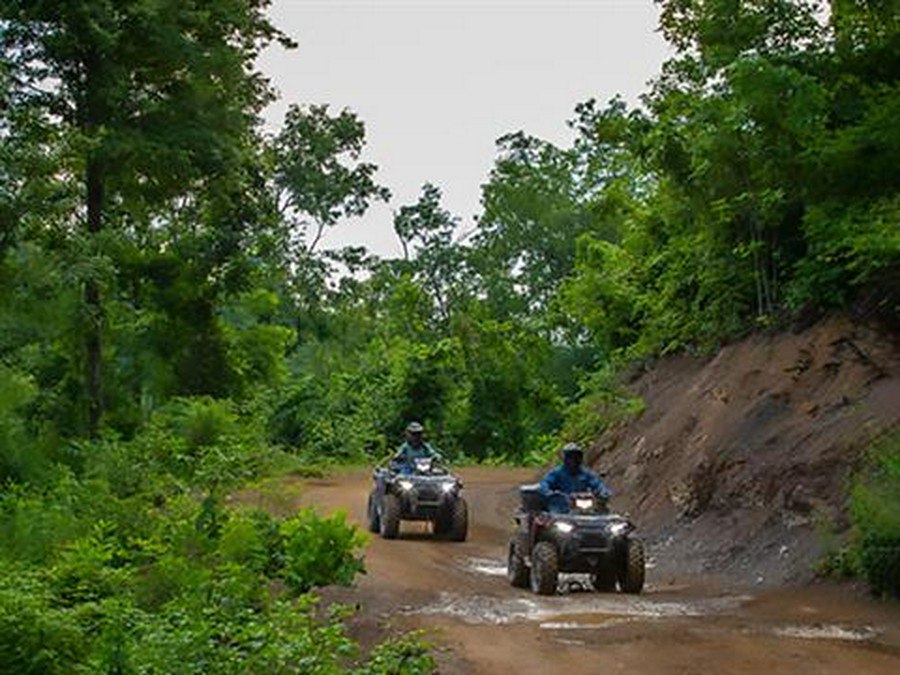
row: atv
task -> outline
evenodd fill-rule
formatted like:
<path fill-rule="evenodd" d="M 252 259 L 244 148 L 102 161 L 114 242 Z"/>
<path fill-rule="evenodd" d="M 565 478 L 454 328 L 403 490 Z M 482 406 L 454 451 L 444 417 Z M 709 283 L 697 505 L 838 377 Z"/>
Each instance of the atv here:
<path fill-rule="evenodd" d="M 414 462 L 412 472 L 401 472 L 395 463 L 390 462 L 385 466 L 377 466 L 373 472 L 374 486 L 368 498 L 367 513 L 369 532 L 379 533 L 385 539 L 394 539 L 398 536 L 402 519 L 431 522 L 433 535 L 455 541 L 465 541 L 468 529 L 467 504 L 461 495 L 462 481 L 436 460 L 429 458 L 417 458 Z"/>
<path fill-rule="evenodd" d="M 590 493 L 565 494 L 556 492 L 552 497 L 568 500 L 568 513 L 550 512 L 537 484 L 520 486 L 521 506 L 515 515 L 515 530 L 509 545 L 507 575 L 512 587 L 530 588 L 540 595 L 556 594 L 560 573 L 588 573 L 595 590 L 605 592 L 620 591 L 633 594 L 640 593 L 644 585 L 645 569 L 644 550 L 641 540 L 631 535 L 635 528 L 625 517 L 609 512 L 604 500 Z"/>

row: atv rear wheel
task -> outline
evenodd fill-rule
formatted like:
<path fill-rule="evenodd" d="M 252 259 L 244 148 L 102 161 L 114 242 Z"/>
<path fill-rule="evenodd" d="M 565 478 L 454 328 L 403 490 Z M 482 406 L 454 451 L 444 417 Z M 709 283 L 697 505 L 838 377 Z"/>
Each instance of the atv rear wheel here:
<path fill-rule="evenodd" d="M 467 539 L 468 524 L 467 503 L 461 497 L 454 500 L 450 507 L 450 525 L 449 538 L 453 541 L 461 542 Z"/>
<path fill-rule="evenodd" d="M 368 528 L 369 532 L 378 534 L 380 531 L 380 521 L 375 501 L 374 494 L 370 494 L 368 499 L 367 510 Z"/>
<path fill-rule="evenodd" d="M 394 539 L 398 537 L 400 526 L 401 505 L 399 499 L 394 495 L 388 494 L 384 496 L 382 503 L 382 510 L 380 516 L 380 528 L 382 539 Z"/>
<path fill-rule="evenodd" d="M 507 567 L 507 577 L 511 585 L 518 588 L 526 588 L 529 584 L 529 570 L 515 538 L 509 544 L 508 560 Z"/>
<path fill-rule="evenodd" d="M 634 538 L 627 541 L 622 563 L 619 573 L 619 583 L 621 590 L 625 593 L 636 594 L 640 593 L 643 587 L 645 578 L 645 558 L 642 540 Z"/>
<path fill-rule="evenodd" d="M 591 582 L 594 589 L 599 592 L 614 592 L 616 589 L 616 572 L 614 568 L 608 565 L 599 567 L 591 576 Z"/>
<path fill-rule="evenodd" d="M 531 589 L 536 593 L 542 595 L 552 595 L 556 593 L 558 582 L 558 557 L 556 547 L 550 542 L 543 541 L 536 544 L 532 551 L 530 578 Z"/>

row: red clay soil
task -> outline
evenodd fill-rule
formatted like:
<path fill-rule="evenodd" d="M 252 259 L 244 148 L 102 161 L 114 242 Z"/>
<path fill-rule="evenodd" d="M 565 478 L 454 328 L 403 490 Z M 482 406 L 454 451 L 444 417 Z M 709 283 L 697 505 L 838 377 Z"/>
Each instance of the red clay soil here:
<path fill-rule="evenodd" d="M 900 347 L 893 337 L 842 318 L 832 318 L 800 334 L 759 335 L 727 347 L 710 359 L 681 356 L 663 360 L 628 386 L 647 403 L 641 417 L 608 433 L 595 447 L 591 463 L 608 473 L 608 480 L 617 494 L 613 506 L 629 509 L 646 537 L 657 576 L 671 580 L 710 575 L 733 582 L 770 585 L 809 580 L 827 542 L 826 531 L 844 529 L 848 484 L 872 438 L 900 425 Z"/>

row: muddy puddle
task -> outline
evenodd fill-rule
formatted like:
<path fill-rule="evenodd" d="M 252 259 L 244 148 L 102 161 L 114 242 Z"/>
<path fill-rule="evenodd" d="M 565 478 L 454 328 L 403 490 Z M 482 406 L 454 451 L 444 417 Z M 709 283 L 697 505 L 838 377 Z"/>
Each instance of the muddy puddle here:
<path fill-rule="evenodd" d="M 506 577 L 506 562 L 483 558 L 468 558 L 464 564 L 464 569 L 470 572 L 481 575 Z"/>
<path fill-rule="evenodd" d="M 819 624 L 810 626 L 796 625 L 790 625 L 775 628 L 772 632 L 776 635 L 782 637 L 812 640 L 833 640 L 857 642 L 871 641 L 876 639 L 880 636 L 880 632 L 870 627 L 855 627 L 836 625 L 826 625 Z"/>
<path fill-rule="evenodd" d="M 593 625 L 609 625 L 610 621 L 626 618 L 647 620 L 669 618 L 707 616 L 735 609 L 751 598 L 747 596 L 733 596 L 682 601 L 656 600 L 643 597 L 589 594 L 579 595 L 572 594 L 549 597 L 532 596 L 528 597 L 463 596 L 443 592 L 436 602 L 418 608 L 407 610 L 410 614 L 450 616 L 472 624 L 503 624 L 519 622 L 548 622 L 555 617 L 592 616 Z"/>
<path fill-rule="evenodd" d="M 537 623 L 540 629 L 557 633 L 576 635 L 634 623 L 706 617 L 735 617 L 754 597 L 740 594 L 688 599 L 671 599 L 671 588 L 661 592 L 648 585 L 643 595 L 599 594 L 592 590 L 589 575 L 572 575 L 561 576 L 558 595 L 549 597 L 533 595 L 527 591 L 513 591 L 514 595 L 465 595 L 443 592 L 435 602 L 416 608 L 406 608 L 405 614 L 452 617 L 468 624 L 488 624 L 497 625 L 528 622 Z M 870 627 L 820 623 L 760 625 L 752 629 L 734 627 L 739 631 L 770 635 L 785 639 L 863 642 L 878 640 L 880 632 Z M 506 561 L 474 557 L 457 561 L 461 568 L 474 575 L 502 578 L 506 573 Z M 665 597 L 654 597 L 655 591 Z"/>

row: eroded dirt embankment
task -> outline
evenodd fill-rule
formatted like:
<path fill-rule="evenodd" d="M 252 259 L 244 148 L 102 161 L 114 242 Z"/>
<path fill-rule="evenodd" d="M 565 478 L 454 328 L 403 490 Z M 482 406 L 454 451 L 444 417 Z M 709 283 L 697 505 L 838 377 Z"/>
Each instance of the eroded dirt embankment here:
<path fill-rule="evenodd" d="M 628 508 L 647 538 L 659 577 L 675 580 L 704 575 L 719 576 L 733 582 L 770 585 L 808 579 L 826 541 L 824 531 L 845 526 L 843 512 L 849 478 L 871 439 L 900 424 L 900 349 L 895 338 L 841 318 L 832 318 L 802 333 L 753 337 L 723 349 L 715 357 L 704 359 L 681 356 L 664 360 L 630 382 L 630 388 L 644 399 L 647 408 L 639 418 L 608 433 L 595 447 L 591 462 L 608 473 L 609 482 L 617 489 L 617 506 Z"/>

